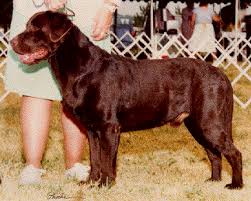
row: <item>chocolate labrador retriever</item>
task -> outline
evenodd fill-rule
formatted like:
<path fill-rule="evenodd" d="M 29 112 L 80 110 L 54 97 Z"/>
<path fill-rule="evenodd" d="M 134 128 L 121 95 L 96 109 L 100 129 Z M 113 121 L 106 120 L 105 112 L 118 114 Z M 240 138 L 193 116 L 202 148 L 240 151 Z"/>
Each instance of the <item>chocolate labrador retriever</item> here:
<path fill-rule="evenodd" d="M 221 179 L 222 160 L 221 155 L 225 156 L 232 168 L 232 183 L 225 185 L 230 189 L 243 187 L 242 174 L 242 157 L 240 151 L 233 145 L 232 134 L 233 92 L 229 79 L 218 69 L 202 61 L 188 58 L 180 58 L 165 60 L 142 60 L 138 61 L 116 55 L 112 55 L 96 46 L 63 14 L 48 11 L 35 14 L 27 24 L 26 30 L 11 40 L 11 45 L 22 61 L 27 64 L 31 64 L 48 59 L 52 69 L 60 85 L 63 98 L 62 104 L 87 130 L 90 148 L 90 156 L 91 170 L 89 180 L 97 182 L 101 185 L 114 183 L 116 175 L 116 160 L 121 132 L 132 131 L 157 127 L 169 123 L 175 126 L 179 125 L 184 121 L 185 125 L 196 140 L 203 146 L 207 153 L 212 166 L 212 174 L 210 180 L 217 181 Z"/>

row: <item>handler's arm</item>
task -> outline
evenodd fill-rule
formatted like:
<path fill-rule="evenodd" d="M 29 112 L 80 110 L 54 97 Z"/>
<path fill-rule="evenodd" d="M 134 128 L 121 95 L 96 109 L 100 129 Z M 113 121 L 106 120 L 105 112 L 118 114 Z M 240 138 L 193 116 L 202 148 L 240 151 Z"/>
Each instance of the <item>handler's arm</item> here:
<path fill-rule="evenodd" d="M 112 18 L 113 14 L 120 4 L 120 0 L 103 0 L 103 4 L 96 14 L 96 16 L 94 19 L 93 29 L 92 36 L 93 39 L 98 41 L 103 39 L 106 38 L 109 32 L 111 24 L 112 24 Z"/>
<path fill-rule="evenodd" d="M 68 0 L 44 0 L 44 2 L 48 9 L 52 11 L 56 11 L 64 7 L 67 1 Z"/>

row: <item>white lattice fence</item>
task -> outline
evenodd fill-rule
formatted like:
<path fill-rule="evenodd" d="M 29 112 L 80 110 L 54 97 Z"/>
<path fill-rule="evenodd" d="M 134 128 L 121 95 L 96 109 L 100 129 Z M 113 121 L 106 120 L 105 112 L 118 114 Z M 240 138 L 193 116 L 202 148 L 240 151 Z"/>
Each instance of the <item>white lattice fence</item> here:
<path fill-rule="evenodd" d="M 219 39 L 214 42 L 217 44 L 217 54 L 213 55 L 214 59 L 214 65 L 223 69 L 231 81 L 234 91 L 234 100 L 243 108 L 247 108 L 251 103 L 251 55 L 247 55 L 247 49 L 251 47 L 251 41 L 246 39 L 245 34 L 241 33 L 238 33 L 237 37 L 228 33 L 224 33 Z M 189 51 L 188 46 L 189 41 L 186 40 L 181 34 L 175 35 L 169 35 L 165 34 L 161 35 L 157 35 L 152 40 L 143 32 L 134 38 L 130 33 L 125 33 L 120 39 L 113 33 L 111 33 L 112 37 L 111 46 L 112 44 L 113 53 L 125 56 L 128 56 L 134 59 L 139 59 L 146 58 L 150 59 L 161 58 L 164 56 L 169 58 L 180 57 L 185 57 L 198 58 L 204 60 L 209 56 L 209 53 L 201 55 L 197 51 L 193 52 Z M 0 88 L 0 102 L 8 95 L 8 91 L 4 91 L 3 83 L 4 77 L 3 71 L 6 63 L 6 59 L 8 44 L 8 40 L 9 32 L 5 33 L 0 33 L 0 77 L 1 81 Z M 123 41 L 130 41 L 129 45 Z M 203 45 L 202 41 L 201 45 Z"/>
<path fill-rule="evenodd" d="M 212 55 L 213 59 L 213 65 L 222 68 L 231 81 L 234 91 L 234 100 L 243 108 L 247 108 L 251 103 L 251 54 L 247 55 L 247 48 L 251 48 L 251 39 L 247 40 L 244 33 L 237 33 L 237 37 L 232 33 L 223 33 L 221 37 L 217 40 L 215 40 L 217 53 Z M 114 39 L 112 43 L 113 51 L 114 53 L 122 55 L 128 55 L 135 59 L 139 59 L 143 56 L 150 59 L 161 58 L 164 56 L 169 58 L 180 57 L 185 57 L 198 58 L 205 61 L 212 54 L 208 53 L 202 54 L 196 51 L 191 52 L 188 48 L 189 41 L 184 38 L 182 34 L 174 35 L 167 35 L 166 33 L 161 35 L 156 35 L 152 42 L 149 37 L 148 38 L 144 32 L 134 38 L 129 33 L 125 33 L 119 40 L 116 35 L 112 33 Z M 126 46 L 122 43 L 123 39 L 130 37 L 132 41 L 130 45 Z M 203 41 L 201 41 L 201 46 L 203 46 Z"/>
<path fill-rule="evenodd" d="M 4 69 L 6 62 L 6 58 L 7 54 L 8 44 L 9 32 L 7 32 L 5 33 L 0 30 L 0 102 L 7 96 L 9 92 L 4 90 L 4 83 L 3 85 L 4 77 Z"/>

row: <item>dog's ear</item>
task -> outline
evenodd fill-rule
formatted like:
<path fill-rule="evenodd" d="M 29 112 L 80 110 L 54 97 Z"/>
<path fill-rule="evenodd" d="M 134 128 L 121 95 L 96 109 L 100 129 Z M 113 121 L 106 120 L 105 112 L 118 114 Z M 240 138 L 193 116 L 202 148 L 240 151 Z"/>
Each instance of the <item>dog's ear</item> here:
<path fill-rule="evenodd" d="M 30 31 L 35 31 L 39 29 L 43 30 L 44 31 L 48 31 L 48 16 L 43 12 L 39 12 L 35 14 L 29 19 L 29 20 L 26 25 L 26 29 Z"/>
<path fill-rule="evenodd" d="M 73 25 L 70 19 L 68 19 L 68 16 L 62 13 L 47 11 L 47 13 L 49 20 L 49 36 L 51 41 L 55 43 L 61 40 L 70 30 L 73 26 Z"/>

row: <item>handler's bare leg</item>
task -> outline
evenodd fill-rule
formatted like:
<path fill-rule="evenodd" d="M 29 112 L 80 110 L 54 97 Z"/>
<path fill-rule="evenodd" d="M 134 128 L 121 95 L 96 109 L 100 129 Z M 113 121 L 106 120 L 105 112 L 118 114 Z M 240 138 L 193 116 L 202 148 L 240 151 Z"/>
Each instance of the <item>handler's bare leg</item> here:
<path fill-rule="evenodd" d="M 24 150 L 24 154 L 27 164 L 32 164 L 34 167 L 39 168 L 41 167 L 41 162 L 46 145 L 48 137 L 48 133 L 52 106 L 52 101 L 45 99 L 36 98 L 32 97 L 24 96 L 23 95 L 21 105 L 21 125 L 23 142 Z"/>
<path fill-rule="evenodd" d="M 20 175 L 20 184 L 33 184 L 41 182 L 41 177 L 45 172 L 44 170 L 40 169 L 41 165 L 41 161 L 44 153 L 48 137 L 49 124 L 50 120 L 51 112 L 52 101 L 45 99 L 36 98 L 27 96 L 23 96 L 21 99 L 21 104 L 20 117 L 21 123 L 22 135 L 24 154 L 27 166 L 23 169 Z"/>
<path fill-rule="evenodd" d="M 87 139 L 84 133 L 82 133 L 78 126 L 66 115 L 62 112 L 62 121 L 64 136 L 65 157 L 66 169 L 67 169 L 65 173 L 66 177 L 71 178 L 75 178 L 80 181 L 82 181 L 86 180 L 89 174 L 89 166 L 84 166 L 86 165 L 81 164 L 83 153 L 83 149 L 86 144 L 87 146 Z"/>

